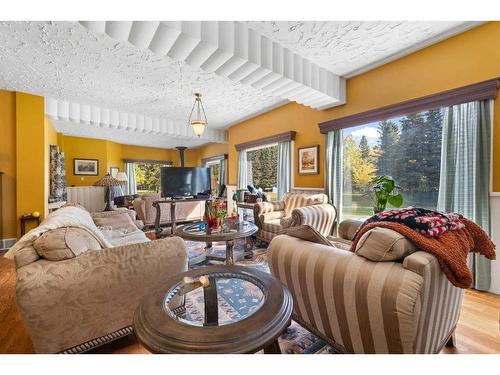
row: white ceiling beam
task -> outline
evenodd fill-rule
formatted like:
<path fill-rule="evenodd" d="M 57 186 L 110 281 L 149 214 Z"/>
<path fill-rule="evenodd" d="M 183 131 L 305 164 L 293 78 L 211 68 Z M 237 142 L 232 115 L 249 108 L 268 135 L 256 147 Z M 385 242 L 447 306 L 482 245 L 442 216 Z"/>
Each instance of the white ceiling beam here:
<path fill-rule="evenodd" d="M 114 129 L 129 133 L 131 138 L 138 132 L 142 134 L 156 134 L 160 136 L 168 136 L 181 139 L 188 139 L 197 138 L 189 128 L 186 122 L 174 120 L 155 118 L 137 114 L 123 112 L 106 108 L 69 101 L 46 97 L 45 100 L 45 113 L 47 117 L 53 120 L 84 124 L 95 127 L 107 129 Z M 209 142 L 223 143 L 227 142 L 227 132 L 223 130 L 207 128 L 205 132 L 199 139 Z M 89 134 L 82 133 L 83 138 Z"/>
<path fill-rule="evenodd" d="M 343 78 L 317 65 L 255 31 L 242 22 L 223 21 L 105 21 L 104 26 L 102 21 L 82 21 L 81 24 L 93 32 L 104 33 L 119 41 L 126 41 L 141 49 L 148 49 L 157 54 L 185 62 L 194 68 L 201 69 L 252 87 L 270 95 L 297 102 L 318 109 L 324 109 L 345 103 L 345 83 Z M 300 90 L 301 96 L 287 95 L 291 88 Z M 315 104 L 320 102 L 321 108 Z"/>

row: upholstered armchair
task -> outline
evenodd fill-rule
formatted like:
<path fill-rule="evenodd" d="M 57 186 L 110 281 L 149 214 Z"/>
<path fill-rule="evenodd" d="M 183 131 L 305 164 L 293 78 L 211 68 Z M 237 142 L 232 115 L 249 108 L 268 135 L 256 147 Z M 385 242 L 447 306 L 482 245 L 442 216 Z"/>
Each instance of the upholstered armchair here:
<path fill-rule="evenodd" d="M 382 245 L 365 242 L 363 252 L 354 253 L 347 250 L 357 224 L 351 221 L 339 225 L 339 238 L 329 238 L 335 246 L 311 242 L 286 235 L 277 236 L 271 241 L 268 252 L 270 271 L 285 284 L 292 294 L 294 302 L 294 319 L 341 352 L 354 353 L 439 353 L 445 344 L 449 344 L 458 320 L 464 291 L 453 286 L 442 271 L 435 256 L 414 248 L 397 259 L 385 261 L 387 252 Z M 378 259 L 367 259 L 367 255 L 372 251 L 382 257 Z M 389 243 L 400 246 L 405 241 L 400 239 Z"/>
<path fill-rule="evenodd" d="M 255 236 L 264 241 L 269 241 L 288 228 L 299 225 L 308 224 L 314 227 L 325 236 L 329 235 L 334 227 L 337 216 L 337 209 L 328 203 L 327 195 L 321 194 L 286 193 L 281 201 L 256 203 L 254 207 L 254 220 L 259 230 Z"/>

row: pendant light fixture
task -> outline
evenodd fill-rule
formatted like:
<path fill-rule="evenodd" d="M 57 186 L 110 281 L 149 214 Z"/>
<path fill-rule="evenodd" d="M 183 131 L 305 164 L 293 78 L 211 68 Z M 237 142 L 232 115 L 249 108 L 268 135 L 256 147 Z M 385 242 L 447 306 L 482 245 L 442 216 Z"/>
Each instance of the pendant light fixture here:
<path fill-rule="evenodd" d="M 199 137 L 205 132 L 205 128 L 208 123 L 202 102 L 200 93 L 195 93 L 195 101 L 192 108 L 188 121 L 192 128 L 195 135 Z M 196 106 L 196 112 L 194 116 L 193 115 L 194 110 Z"/>

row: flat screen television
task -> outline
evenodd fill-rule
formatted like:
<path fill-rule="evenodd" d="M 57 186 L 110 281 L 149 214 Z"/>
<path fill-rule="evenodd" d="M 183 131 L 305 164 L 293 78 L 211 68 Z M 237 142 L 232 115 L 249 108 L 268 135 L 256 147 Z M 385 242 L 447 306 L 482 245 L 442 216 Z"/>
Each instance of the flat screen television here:
<path fill-rule="evenodd" d="M 211 189 L 210 168 L 194 167 L 161 167 L 161 187 L 162 197 L 178 198 L 191 196 L 195 197 L 199 194 L 210 194 Z"/>

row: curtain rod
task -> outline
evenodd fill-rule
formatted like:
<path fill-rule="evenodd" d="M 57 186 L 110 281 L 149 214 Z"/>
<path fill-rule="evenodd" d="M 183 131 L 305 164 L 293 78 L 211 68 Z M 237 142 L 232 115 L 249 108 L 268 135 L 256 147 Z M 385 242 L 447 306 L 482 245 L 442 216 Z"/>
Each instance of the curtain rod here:
<path fill-rule="evenodd" d="M 372 122 L 387 120 L 393 117 L 441 107 L 446 107 L 479 100 L 495 99 L 497 95 L 497 91 L 500 86 L 500 77 L 489 80 L 457 88 L 398 103 L 335 119 L 320 123 L 319 126 L 320 132 L 324 134 L 334 130 L 348 128 L 365 124 Z"/>

